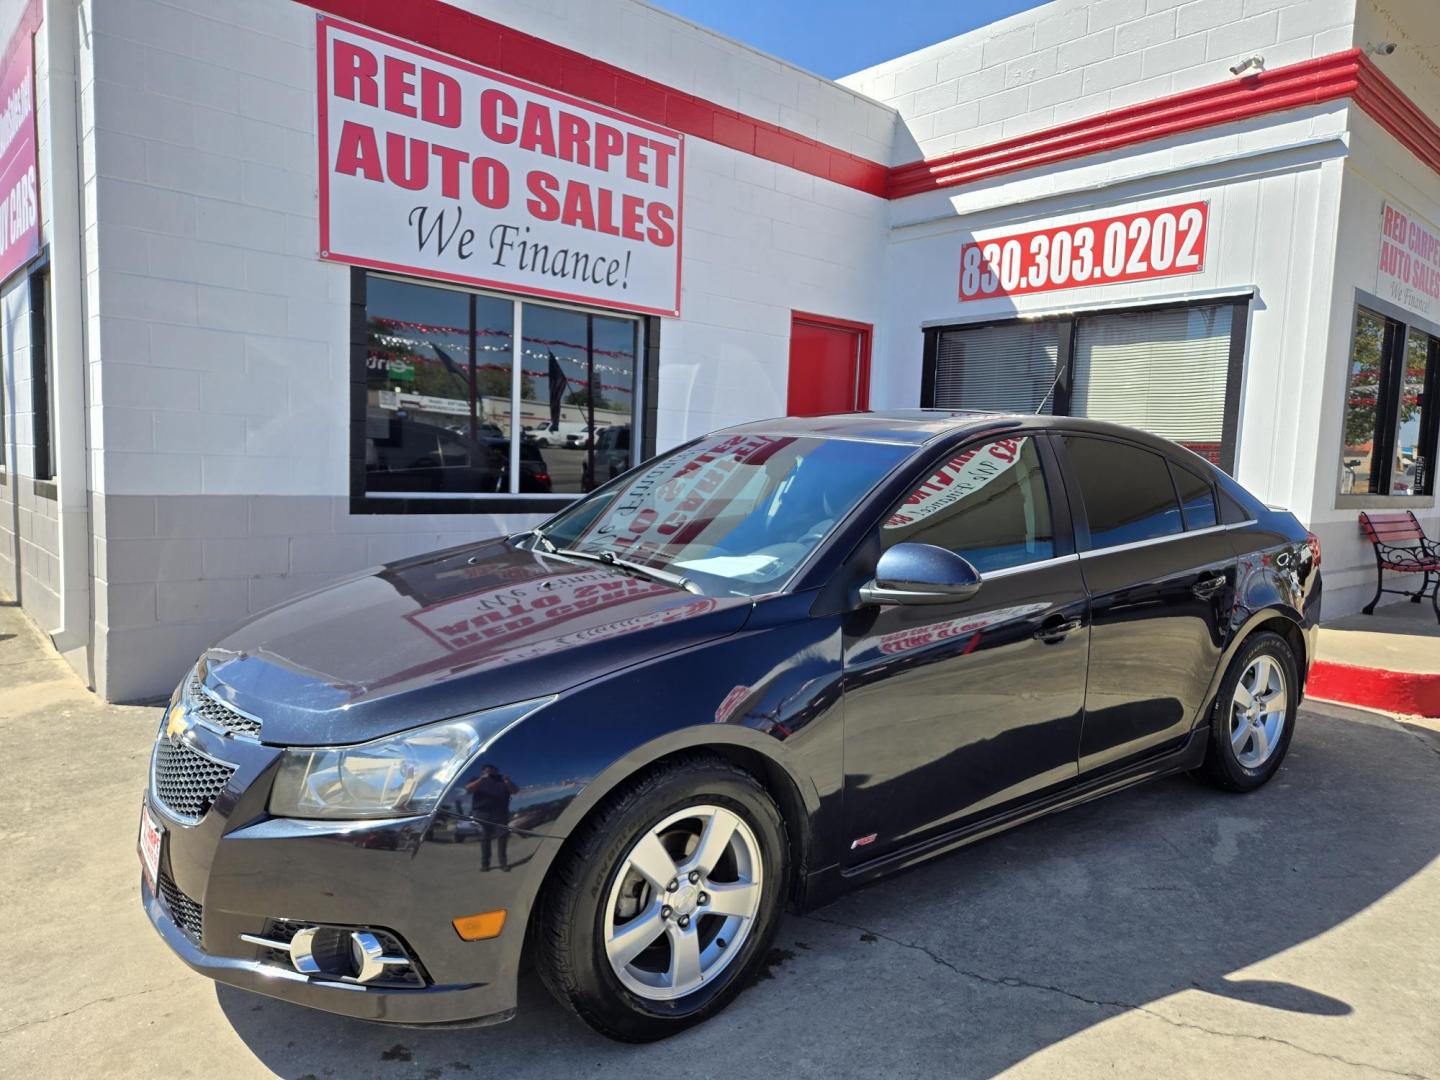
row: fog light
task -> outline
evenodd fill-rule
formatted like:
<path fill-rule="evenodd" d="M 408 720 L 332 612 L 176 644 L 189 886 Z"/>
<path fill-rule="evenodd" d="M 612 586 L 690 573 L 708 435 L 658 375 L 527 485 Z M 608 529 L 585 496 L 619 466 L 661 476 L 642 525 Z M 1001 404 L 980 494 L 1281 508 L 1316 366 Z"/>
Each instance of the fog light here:
<path fill-rule="evenodd" d="M 260 958 L 271 963 L 288 963 L 298 973 L 312 977 L 367 984 L 424 986 L 425 979 L 417 964 L 397 937 L 383 930 L 307 925 L 274 921 L 265 935 L 240 934 L 241 939 L 269 951 Z"/>
<path fill-rule="evenodd" d="M 483 940 L 497 937 L 502 931 L 506 917 L 506 910 L 502 909 L 494 911 L 456 918 L 451 922 L 461 938 L 467 941 Z"/>

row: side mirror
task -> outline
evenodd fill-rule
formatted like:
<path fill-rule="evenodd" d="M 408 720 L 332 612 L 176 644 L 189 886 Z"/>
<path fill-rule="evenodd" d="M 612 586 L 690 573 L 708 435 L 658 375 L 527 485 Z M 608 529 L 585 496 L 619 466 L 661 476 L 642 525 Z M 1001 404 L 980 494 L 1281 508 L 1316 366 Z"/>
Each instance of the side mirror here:
<path fill-rule="evenodd" d="M 963 601 L 974 595 L 981 586 L 981 575 L 967 559 L 947 549 L 923 543 L 900 543 L 885 551 L 879 559 L 874 580 L 860 588 L 860 597 L 863 603 L 883 604 L 937 604 Z"/>

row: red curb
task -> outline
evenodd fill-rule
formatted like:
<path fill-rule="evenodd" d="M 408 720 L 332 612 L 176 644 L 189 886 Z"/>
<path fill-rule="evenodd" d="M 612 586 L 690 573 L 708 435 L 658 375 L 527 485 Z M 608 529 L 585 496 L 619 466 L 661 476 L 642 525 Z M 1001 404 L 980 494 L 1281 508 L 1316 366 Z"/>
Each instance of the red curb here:
<path fill-rule="evenodd" d="M 1315 660 L 1311 667 L 1306 686 L 1306 695 L 1398 713 L 1435 718 L 1440 718 L 1440 674 L 1414 673 L 1361 667 Z"/>

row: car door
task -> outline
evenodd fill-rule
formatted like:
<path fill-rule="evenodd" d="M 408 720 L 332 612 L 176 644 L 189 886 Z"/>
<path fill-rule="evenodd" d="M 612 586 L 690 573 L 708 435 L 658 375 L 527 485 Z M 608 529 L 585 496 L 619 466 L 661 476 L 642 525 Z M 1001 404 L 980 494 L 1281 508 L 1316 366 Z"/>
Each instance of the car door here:
<path fill-rule="evenodd" d="M 1180 746 L 1198 715 L 1228 635 L 1228 613 L 1235 586 L 1237 561 L 1224 527 L 1218 524 L 1213 486 L 1198 466 L 1192 470 L 1156 450 L 1109 436 L 1065 432 L 1056 439 L 1067 476 L 1084 581 L 1091 598 L 1090 662 L 1079 754 L 1081 774 L 1115 767 Z"/>
<path fill-rule="evenodd" d="M 978 593 L 964 601 L 944 604 L 864 606 L 850 613 L 845 624 L 845 842 L 852 864 L 938 835 L 1075 777 L 1088 651 L 1087 600 L 1073 546 L 1066 503 L 1044 436 L 1022 433 L 974 443 L 942 458 L 879 527 L 879 551 L 906 540 L 945 547 L 970 559 L 983 577 Z"/>

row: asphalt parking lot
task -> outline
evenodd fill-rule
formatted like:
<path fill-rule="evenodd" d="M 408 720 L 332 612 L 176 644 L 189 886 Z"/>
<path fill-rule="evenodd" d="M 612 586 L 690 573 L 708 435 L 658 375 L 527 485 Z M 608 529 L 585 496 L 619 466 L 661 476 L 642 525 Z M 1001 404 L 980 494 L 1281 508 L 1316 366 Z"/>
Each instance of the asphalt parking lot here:
<path fill-rule="evenodd" d="M 498 1028 L 441 1032 L 390 1029 L 332 1017 L 219 987 L 189 972 L 156 938 L 137 904 L 136 818 L 158 710 L 99 704 L 12 607 L 0 607 L 0 727 L 7 744 L 0 798 L 1 901 L 11 930 L 0 997 L 0 1076 L 383 1078 L 387 1080 L 596 1076 L 954 1077 L 1363 1076 L 1440 1077 L 1440 733 L 1377 715 L 1318 705 L 1303 710 L 1290 756 L 1276 781 L 1252 797 L 1225 796 L 1179 778 L 1153 784 L 1022 828 L 785 922 L 767 976 L 718 1020 L 663 1044 L 630 1048 L 602 1040 L 553 1004 L 533 977 L 524 984 L 519 1017 Z"/>

